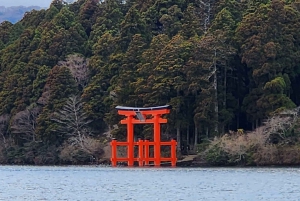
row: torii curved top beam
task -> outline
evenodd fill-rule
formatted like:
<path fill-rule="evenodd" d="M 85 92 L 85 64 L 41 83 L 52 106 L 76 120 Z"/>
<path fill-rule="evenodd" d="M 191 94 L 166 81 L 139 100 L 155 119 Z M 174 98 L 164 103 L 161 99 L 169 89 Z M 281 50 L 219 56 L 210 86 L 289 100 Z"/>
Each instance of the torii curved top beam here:
<path fill-rule="evenodd" d="M 164 106 L 148 107 L 132 107 L 120 106 L 116 106 L 117 111 L 118 110 L 131 111 L 145 111 L 158 110 L 169 109 L 173 108 L 169 105 L 164 105 Z"/>

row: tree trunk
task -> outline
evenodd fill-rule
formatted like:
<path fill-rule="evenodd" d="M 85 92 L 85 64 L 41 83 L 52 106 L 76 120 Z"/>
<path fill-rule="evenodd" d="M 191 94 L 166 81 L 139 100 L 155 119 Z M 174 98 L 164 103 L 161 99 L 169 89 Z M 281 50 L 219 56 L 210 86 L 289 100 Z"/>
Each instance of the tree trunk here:
<path fill-rule="evenodd" d="M 227 95 L 227 63 L 224 68 L 224 90 L 223 94 L 224 92 L 223 103 L 223 109 L 227 108 L 226 107 Z M 222 133 L 220 134 L 224 135 L 225 133 L 225 124 L 223 121 L 222 126 Z"/>
<path fill-rule="evenodd" d="M 255 129 L 259 127 L 259 119 L 256 119 L 255 125 Z"/>
<path fill-rule="evenodd" d="M 202 2 L 200 3 L 204 4 L 205 10 L 207 10 L 205 14 L 204 25 L 204 33 L 207 33 L 207 30 L 210 24 L 211 8 L 211 7 L 210 3 L 206 3 Z"/>
<path fill-rule="evenodd" d="M 197 151 L 198 137 L 198 129 L 197 125 L 195 125 L 195 129 L 194 142 L 194 149 L 193 149 L 195 153 Z"/>
<path fill-rule="evenodd" d="M 216 61 L 217 51 L 215 47 L 214 52 L 215 50 L 214 61 L 214 80 L 213 85 L 215 92 L 214 97 L 215 95 L 214 104 L 215 117 L 215 130 L 214 130 L 217 135 L 218 133 L 218 110 L 219 112 L 218 103 L 218 99 L 217 82 L 217 68 Z"/>
<path fill-rule="evenodd" d="M 177 135 L 177 150 L 180 151 L 181 149 L 181 140 L 180 127 L 178 124 L 176 129 L 177 133 L 176 131 Z"/>
<path fill-rule="evenodd" d="M 206 134 L 207 140 L 209 137 L 209 130 L 207 126 L 206 128 Z"/>
<path fill-rule="evenodd" d="M 239 129 L 240 128 L 240 110 L 242 110 L 240 109 L 240 100 L 238 100 L 238 113 L 237 113 L 237 120 L 236 119 L 237 129 Z M 238 90 L 239 91 L 239 90 Z M 239 92 L 238 93 L 239 93 Z"/>
<path fill-rule="evenodd" d="M 187 151 L 189 155 L 189 150 L 190 146 L 189 139 L 190 136 L 189 131 L 189 126 L 187 126 L 186 140 Z"/>

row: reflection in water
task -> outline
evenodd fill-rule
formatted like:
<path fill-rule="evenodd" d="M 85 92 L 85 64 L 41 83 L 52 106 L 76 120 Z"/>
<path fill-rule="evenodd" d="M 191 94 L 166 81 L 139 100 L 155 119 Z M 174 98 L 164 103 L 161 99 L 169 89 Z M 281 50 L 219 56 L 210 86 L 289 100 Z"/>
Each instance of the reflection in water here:
<path fill-rule="evenodd" d="M 148 201 L 157 200 L 166 201 L 170 200 L 174 201 L 187 200 L 195 201 L 199 200 L 208 201 L 220 201 L 224 200 L 233 201 L 241 201 L 245 200 L 254 201 L 260 200 L 265 201 L 293 201 L 300 200 L 300 191 L 299 187 L 300 169 L 292 168 L 121 168 L 99 167 L 54 167 L 14 166 L 0 166 L 0 200 L 6 200 L 21 201 L 26 200 L 30 201 L 43 200 L 56 201 L 60 200 L 83 201 L 120 201 L 127 200 Z"/>

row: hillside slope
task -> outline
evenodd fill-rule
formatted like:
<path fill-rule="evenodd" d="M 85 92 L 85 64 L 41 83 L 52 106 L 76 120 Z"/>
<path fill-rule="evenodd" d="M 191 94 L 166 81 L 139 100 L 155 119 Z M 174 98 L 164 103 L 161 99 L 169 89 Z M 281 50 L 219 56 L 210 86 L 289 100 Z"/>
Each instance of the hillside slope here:
<path fill-rule="evenodd" d="M 3 22 L 0 26 L 0 140 L 0 153 L 2 146 L 5 162 L 24 163 L 82 163 L 100 156 L 101 150 L 97 143 L 107 140 L 102 132 L 119 125 L 111 134 L 119 140 L 125 140 L 126 128 L 119 124 L 121 117 L 116 113 L 115 105 L 143 107 L 165 105 L 172 105 L 171 113 L 166 116 L 168 123 L 162 126 L 162 140 L 177 138 L 179 150 L 185 147 L 196 148 L 198 144 L 231 131 L 255 129 L 263 124 L 265 120 L 285 110 L 295 108 L 300 102 L 300 5 L 298 1 L 268 0 L 263 1 L 209 0 L 147 0 L 143 1 L 131 0 L 79 0 L 71 4 L 58 0 L 53 0 L 49 8 L 29 12 L 17 23 Z M 153 126 L 136 125 L 135 138 L 152 138 Z M 300 130 L 293 128 L 291 132 L 285 136 L 300 136 Z"/>

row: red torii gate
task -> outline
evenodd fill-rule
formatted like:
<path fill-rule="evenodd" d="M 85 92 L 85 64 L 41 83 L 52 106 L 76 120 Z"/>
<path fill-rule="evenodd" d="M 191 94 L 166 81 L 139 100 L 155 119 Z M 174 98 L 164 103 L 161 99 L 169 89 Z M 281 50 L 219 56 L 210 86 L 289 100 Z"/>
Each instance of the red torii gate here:
<path fill-rule="evenodd" d="M 176 160 L 177 162 L 176 153 L 176 148 L 177 142 L 173 139 L 168 142 L 161 142 L 160 135 L 160 123 L 167 123 L 167 119 L 161 118 L 161 115 L 166 114 L 170 112 L 171 106 L 166 105 L 163 106 L 143 108 L 129 107 L 117 106 L 118 114 L 127 116 L 124 120 L 121 120 L 121 124 L 127 124 L 127 142 L 118 142 L 117 140 L 113 139 L 111 143 L 112 152 L 112 156 L 111 160 L 112 166 L 116 166 L 118 162 L 127 162 L 128 166 L 133 166 L 135 161 L 139 161 L 139 166 L 149 165 L 149 162 L 154 162 L 154 166 L 160 166 L 162 161 L 170 161 L 172 166 L 176 166 Z M 144 140 L 139 139 L 139 142 L 134 142 L 134 124 L 154 124 L 154 141 Z M 167 158 L 161 157 L 161 145 L 167 145 L 171 146 L 171 157 Z M 127 146 L 127 158 L 117 158 L 117 146 Z M 154 146 L 154 158 L 149 158 L 149 148 L 150 144 Z M 134 146 L 138 146 L 138 158 L 134 158 Z"/>

